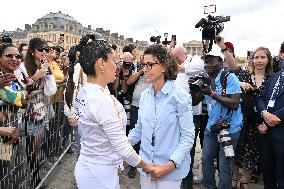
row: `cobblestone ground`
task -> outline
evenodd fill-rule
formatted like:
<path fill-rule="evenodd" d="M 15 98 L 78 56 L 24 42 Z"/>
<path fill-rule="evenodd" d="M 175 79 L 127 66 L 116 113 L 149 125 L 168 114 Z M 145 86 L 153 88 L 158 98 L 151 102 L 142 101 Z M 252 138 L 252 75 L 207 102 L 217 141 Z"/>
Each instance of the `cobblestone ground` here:
<path fill-rule="evenodd" d="M 42 189 L 77 189 L 76 184 L 74 177 L 74 169 L 76 161 L 76 153 L 72 154 L 67 154 L 63 157 L 61 161 L 53 171 L 50 175 L 49 177 L 41 188 Z M 126 172 L 125 170 L 120 178 L 120 181 L 121 189 L 140 189 L 139 182 L 139 175 L 137 172 L 137 175 L 135 179 L 130 179 L 126 176 Z M 200 146 L 196 146 L 196 152 L 194 168 L 194 174 L 199 174 L 201 171 L 201 153 Z M 259 182 L 261 183 L 255 184 L 249 184 L 249 188 L 252 189 L 262 189 L 263 187 L 262 181 Z M 192 187 L 195 189 L 205 189 L 205 188 L 202 184 L 196 184 Z"/>

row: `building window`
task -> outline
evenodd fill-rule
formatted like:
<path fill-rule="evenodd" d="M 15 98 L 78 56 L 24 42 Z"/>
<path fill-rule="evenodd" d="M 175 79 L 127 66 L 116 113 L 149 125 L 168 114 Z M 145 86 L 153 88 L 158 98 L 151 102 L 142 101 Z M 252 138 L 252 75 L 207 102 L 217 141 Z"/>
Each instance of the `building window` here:
<path fill-rule="evenodd" d="M 53 34 L 53 38 L 52 41 L 55 42 L 56 42 L 56 34 Z"/>

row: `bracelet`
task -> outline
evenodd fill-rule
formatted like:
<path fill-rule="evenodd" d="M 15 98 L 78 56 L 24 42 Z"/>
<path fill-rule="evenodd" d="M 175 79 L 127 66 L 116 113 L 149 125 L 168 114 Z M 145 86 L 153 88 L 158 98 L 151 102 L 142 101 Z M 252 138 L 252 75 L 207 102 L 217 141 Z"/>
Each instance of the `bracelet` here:
<path fill-rule="evenodd" d="M 173 160 L 169 159 L 169 161 L 171 161 L 174 165 L 176 169 L 176 164 Z"/>
<path fill-rule="evenodd" d="M 213 98 L 215 94 L 213 91 L 211 91 L 210 96 L 211 97 Z"/>
<path fill-rule="evenodd" d="M 31 76 L 29 79 L 29 82 L 32 84 L 36 83 L 35 82 L 32 78 Z"/>
<path fill-rule="evenodd" d="M 223 53 L 229 49 L 226 47 L 223 49 L 221 49 L 222 54 Z"/>

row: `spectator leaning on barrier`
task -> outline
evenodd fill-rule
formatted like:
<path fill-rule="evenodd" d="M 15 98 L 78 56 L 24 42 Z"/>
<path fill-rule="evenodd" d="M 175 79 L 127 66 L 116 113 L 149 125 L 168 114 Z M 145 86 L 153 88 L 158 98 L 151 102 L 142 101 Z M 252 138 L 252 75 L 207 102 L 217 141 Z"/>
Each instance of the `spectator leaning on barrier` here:
<path fill-rule="evenodd" d="M 22 123 L 22 109 L 20 108 L 25 108 L 27 104 L 27 97 L 26 99 L 27 92 L 22 84 L 27 82 L 26 77 L 24 81 L 19 81 L 14 75 L 14 71 L 18 69 L 21 61 L 21 56 L 17 48 L 11 44 L 5 43 L 0 45 L 0 86 L 1 84 L 0 93 L 0 99 L 7 103 L 5 104 L 1 104 L 0 121 L 0 136 L 5 136 L 9 138 L 0 138 L 0 164 L 1 169 L 0 174 L 0 182 L 1 180 L 0 188 L 8 188 L 12 187 L 19 188 L 25 177 L 25 172 L 24 172 L 26 164 L 25 147 L 26 146 L 24 134 L 24 128 L 21 123 Z M 17 148 L 12 148 L 12 144 L 17 144 Z M 19 158 L 23 159 L 20 165 L 19 162 Z M 21 139 L 19 139 L 21 135 Z"/>
<path fill-rule="evenodd" d="M 31 183 L 34 188 L 41 180 L 39 174 L 39 169 L 40 153 L 41 147 L 47 148 L 44 142 L 44 133 L 46 132 L 46 128 L 50 125 L 42 123 L 49 121 L 54 115 L 54 112 L 50 105 L 50 96 L 54 95 L 57 89 L 54 76 L 50 68 L 50 64 L 46 61 L 47 52 L 49 52 L 49 48 L 47 46 L 46 41 L 40 38 L 34 38 L 30 40 L 28 49 L 27 54 L 25 60 L 25 67 L 27 71 L 29 78 L 29 91 L 33 91 L 39 89 L 43 90 L 43 92 L 38 94 L 30 100 L 30 107 L 29 105 L 30 116 L 28 124 L 28 132 L 31 136 L 31 139 L 28 144 L 29 146 L 28 154 L 29 158 L 30 168 L 32 172 L 32 176 Z"/>

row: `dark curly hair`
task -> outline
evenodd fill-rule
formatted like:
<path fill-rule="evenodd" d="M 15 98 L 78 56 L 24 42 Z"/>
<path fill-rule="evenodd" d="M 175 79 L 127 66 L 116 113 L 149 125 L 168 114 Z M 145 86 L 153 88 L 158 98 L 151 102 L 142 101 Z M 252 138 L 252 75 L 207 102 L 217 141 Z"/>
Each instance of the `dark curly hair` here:
<path fill-rule="evenodd" d="M 106 61 L 107 61 L 108 57 L 108 54 L 111 53 L 112 49 L 110 45 L 104 40 L 97 40 L 95 35 L 91 34 L 86 34 L 88 35 L 83 36 L 80 41 L 78 45 L 71 47 L 68 56 L 70 62 L 70 66 L 68 72 L 69 78 L 68 78 L 66 91 L 65 100 L 69 108 L 71 108 L 73 100 L 74 87 L 75 85 L 73 80 L 74 68 L 74 67 L 76 63 L 76 58 L 77 52 L 80 52 L 79 58 L 79 62 L 82 68 L 84 73 L 87 75 L 92 75 L 96 76 L 96 71 L 94 66 L 96 62 L 99 58 L 101 58 Z"/>
<path fill-rule="evenodd" d="M 165 67 L 165 80 L 175 80 L 177 76 L 178 70 L 178 64 L 177 60 L 169 50 L 163 46 L 159 44 L 153 44 L 146 48 L 144 52 L 144 56 L 147 55 L 152 55 L 159 63 Z"/>
<path fill-rule="evenodd" d="M 8 47 L 12 47 L 17 48 L 16 46 L 10 43 L 4 43 L 0 44 L 0 56 L 1 58 L 4 52 Z"/>

